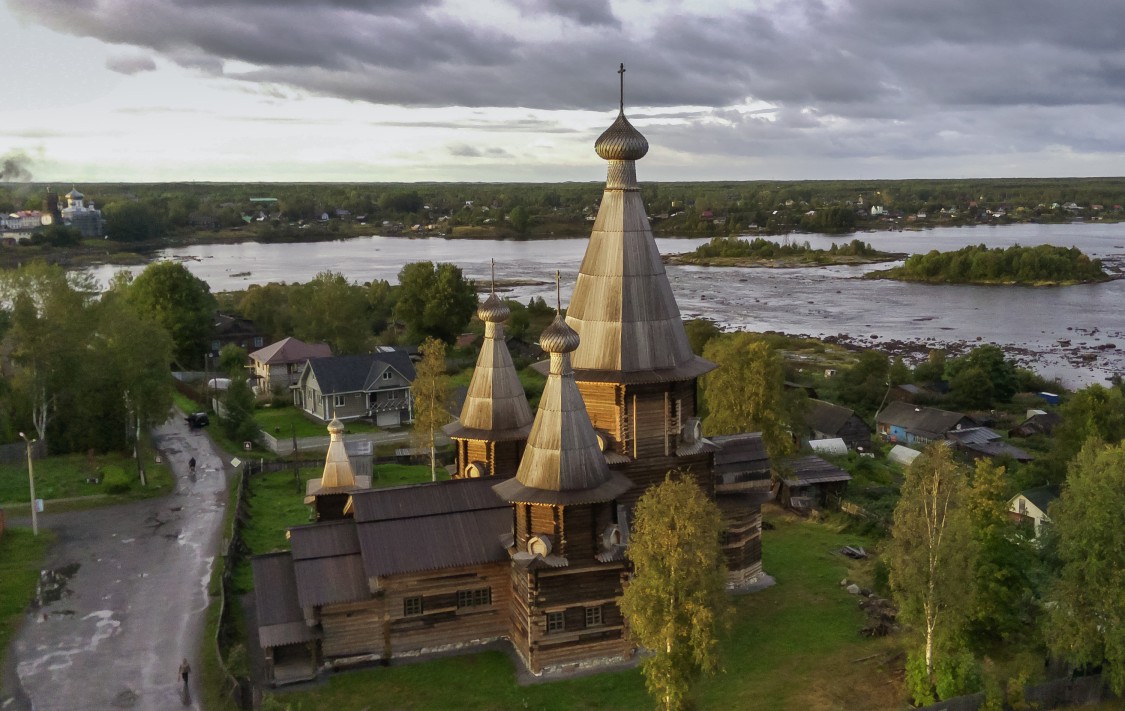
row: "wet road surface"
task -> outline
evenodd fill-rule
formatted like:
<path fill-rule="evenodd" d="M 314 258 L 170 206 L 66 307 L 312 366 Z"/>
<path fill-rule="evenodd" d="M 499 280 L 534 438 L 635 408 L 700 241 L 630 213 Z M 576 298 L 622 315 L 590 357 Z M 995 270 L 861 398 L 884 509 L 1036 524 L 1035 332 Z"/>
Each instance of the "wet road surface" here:
<path fill-rule="evenodd" d="M 178 483 L 174 494 L 158 499 L 86 511 L 41 515 L 40 526 L 57 531 L 58 539 L 45 564 L 49 579 L 40 609 L 29 615 L 8 655 L 21 687 L 14 701 L 0 705 L 0 711 L 28 708 L 38 711 L 77 711 L 87 709 L 201 709 L 198 690 L 199 652 L 207 602 L 207 587 L 225 507 L 226 476 L 222 459 L 203 433 L 190 430 L 178 415 L 153 431 L 156 445 L 171 466 Z M 186 698 L 178 671 L 183 657 L 191 663 L 190 692 Z M 188 459 L 194 456 L 198 463 L 194 477 L 189 472 Z"/>

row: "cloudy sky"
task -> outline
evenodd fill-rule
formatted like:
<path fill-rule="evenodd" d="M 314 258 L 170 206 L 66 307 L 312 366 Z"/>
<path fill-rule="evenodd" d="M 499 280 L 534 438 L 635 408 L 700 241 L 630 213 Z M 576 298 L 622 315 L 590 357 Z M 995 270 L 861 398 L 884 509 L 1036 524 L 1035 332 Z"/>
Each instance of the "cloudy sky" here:
<path fill-rule="evenodd" d="M 599 180 L 605 171 L 591 144 L 617 111 L 618 62 L 626 63 L 626 111 L 654 146 L 639 168 L 641 180 L 778 179 L 1114 175 L 1125 174 L 1125 2 L 1112 0 L 653 0 L 0 0 L 0 157 L 16 158 L 36 180 L 87 181 L 231 180 L 326 181 L 455 180 L 518 181 Z"/>

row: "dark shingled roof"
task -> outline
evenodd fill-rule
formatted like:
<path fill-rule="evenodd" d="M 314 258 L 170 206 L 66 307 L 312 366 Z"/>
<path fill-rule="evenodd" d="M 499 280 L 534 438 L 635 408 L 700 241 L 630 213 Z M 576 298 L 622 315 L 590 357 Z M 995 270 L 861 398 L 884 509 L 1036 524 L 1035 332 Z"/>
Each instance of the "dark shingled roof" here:
<path fill-rule="evenodd" d="M 716 484 L 730 484 L 755 479 L 768 479 L 770 475 L 770 460 L 760 433 L 739 433 L 741 434 L 714 436 L 709 439 L 720 448 L 714 455 L 714 476 Z"/>
<path fill-rule="evenodd" d="M 366 599 L 371 597 L 361 555 L 357 554 L 299 560 L 294 562 L 296 578 L 298 599 L 302 608 L 335 603 L 342 603 Z"/>
<path fill-rule="evenodd" d="M 330 556 L 337 556 L 359 553 L 359 543 L 356 535 L 354 522 L 347 520 L 337 521 L 290 527 L 290 541 L 294 560 L 300 560 Z"/>
<path fill-rule="evenodd" d="M 1059 490 L 1053 487 L 1047 486 L 1041 486 L 1021 492 L 1021 494 L 1042 511 L 1047 514 L 1050 503 L 1059 497 Z"/>
<path fill-rule="evenodd" d="M 315 638 L 315 634 L 305 623 L 303 613 L 298 598 L 293 558 L 288 551 L 257 556 L 251 559 L 260 642 L 263 648 L 306 642 Z"/>
<path fill-rule="evenodd" d="M 352 497 L 352 507 L 357 523 L 448 514 L 449 513 L 498 508 L 510 509 L 508 504 L 500 499 L 491 489 L 496 479 L 486 478 L 474 478 L 369 490 L 354 493 Z"/>
<path fill-rule="evenodd" d="M 833 435 L 837 435 L 853 415 L 854 410 L 818 399 L 809 399 L 806 406 L 805 421 L 808 427 L 815 431 Z"/>
<path fill-rule="evenodd" d="M 988 428 L 982 427 L 974 427 L 951 431 L 946 434 L 947 439 L 954 442 L 963 449 L 990 457 L 1008 456 L 1018 461 L 1024 462 L 1033 461 L 1034 457 L 1021 449 L 1002 441 L 1001 435 Z"/>
<path fill-rule="evenodd" d="M 357 524 L 366 574 L 370 577 L 384 576 L 403 573 L 473 565 L 508 560 L 508 551 L 500 542 L 501 535 L 511 532 L 513 523 L 511 506 L 501 501 L 497 508 L 452 512 L 427 516 L 381 520 Z"/>
<path fill-rule="evenodd" d="M 817 456 L 808 456 L 784 460 L 779 468 L 779 475 L 782 481 L 789 487 L 800 487 L 814 484 L 847 481 L 852 479 L 851 475 L 846 471 Z"/>
<path fill-rule="evenodd" d="M 971 426 L 976 423 L 965 414 L 920 406 L 895 400 L 877 415 L 875 422 L 901 427 L 909 432 L 933 439 L 941 438 L 946 432 L 955 428 L 957 424 L 966 421 Z"/>
<path fill-rule="evenodd" d="M 324 394 L 354 392 L 372 389 L 378 378 L 387 367 L 391 367 L 412 382 L 415 376 L 415 369 L 406 351 L 397 348 L 370 354 L 313 358 L 308 360 L 308 366 Z"/>

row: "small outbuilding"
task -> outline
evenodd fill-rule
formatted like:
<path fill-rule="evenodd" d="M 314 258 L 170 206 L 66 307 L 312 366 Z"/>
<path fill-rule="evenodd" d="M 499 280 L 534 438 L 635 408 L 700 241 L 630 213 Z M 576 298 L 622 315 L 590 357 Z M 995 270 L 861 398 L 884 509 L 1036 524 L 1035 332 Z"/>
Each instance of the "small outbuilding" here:
<path fill-rule="evenodd" d="M 801 512 L 805 512 L 826 505 L 830 499 L 839 497 L 846 490 L 848 482 L 853 478 L 848 472 L 825 460 L 818 456 L 807 456 L 783 460 L 775 469 L 775 483 L 776 497 L 782 506 Z"/>
<path fill-rule="evenodd" d="M 809 441 L 839 438 L 843 439 L 849 449 L 870 450 L 872 432 L 868 424 L 851 409 L 825 401 L 816 399 L 808 399 L 804 415 Z"/>
<path fill-rule="evenodd" d="M 1036 538 L 1038 538 L 1044 526 L 1051 523 L 1048 511 L 1050 503 L 1059 497 L 1059 491 L 1055 487 L 1044 486 L 1023 491 L 1012 498 L 1009 502 L 1009 514 L 1012 520 L 1016 522 L 1033 526 Z"/>

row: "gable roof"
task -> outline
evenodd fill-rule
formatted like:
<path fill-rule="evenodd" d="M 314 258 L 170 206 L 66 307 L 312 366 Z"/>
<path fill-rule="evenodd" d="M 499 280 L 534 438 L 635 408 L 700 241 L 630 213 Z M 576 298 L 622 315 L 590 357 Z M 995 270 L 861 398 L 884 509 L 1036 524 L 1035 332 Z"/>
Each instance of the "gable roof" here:
<path fill-rule="evenodd" d="M 1051 502 L 1059 497 L 1059 490 L 1053 487 L 1047 486 L 1042 486 L 1023 491 L 1020 494 L 1041 510 L 1044 514 L 1048 514 L 1048 509 Z"/>
<path fill-rule="evenodd" d="M 413 382 L 415 375 L 415 369 L 405 350 L 397 348 L 381 347 L 379 352 L 369 354 L 310 358 L 308 362 L 307 370 L 314 375 L 323 394 L 368 391 L 377 380 L 379 375 L 388 367 L 392 368 L 408 380 Z"/>
<path fill-rule="evenodd" d="M 848 472 L 817 456 L 807 456 L 796 458 L 785 459 L 779 468 L 779 477 L 788 487 L 799 487 L 815 484 L 846 481 L 853 479 Z"/>
<path fill-rule="evenodd" d="M 498 497 L 492 488 L 495 481 L 488 478 L 471 478 L 376 489 L 357 492 L 352 495 L 350 507 L 358 523 L 442 515 L 451 513 L 499 508 L 510 510 L 509 504 Z"/>
<path fill-rule="evenodd" d="M 939 438 L 963 421 L 973 427 L 976 423 L 968 416 L 961 413 L 921 406 L 899 401 L 891 403 L 876 416 L 876 423 L 901 427 L 909 432 L 932 438 Z"/>
<path fill-rule="evenodd" d="M 964 449 L 990 457 L 1008 456 L 1018 461 L 1025 462 L 1034 460 L 1033 456 L 1019 448 L 1002 441 L 1000 434 L 986 427 L 973 427 L 946 432 L 946 438 Z"/>
<path fill-rule="evenodd" d="M 288 337 L 248 354 L 251 359 L 270 365 L 300 362 L 313 358 L 329 357 L 333 355 L 329 344 L 321 343 L 309 344 L 292 337 Z"/>
<path fill-rule="evenodd" d="M 295 584 L 299 604 L 302 608 L 320 605 L 367 599 L 370 595 L 360 553 L 354 521 L 344 520 L 294 527 L 289 530 L 295 571 Z"/>
<path fill-rule="evenodd" d="M 305 624 L 303 613 L 298 600 L 293 557 L 287 552 L 256 556 L 251 560 L 260 643 L 263 648 L 267 648 L 310 641 L 315 637 L 314 631 Z"/>
<path fill-rule="evenodd" d="M 756 476 L 768 477 L 770 470 L 770 459 L 760 432 L 713 436 L 709 439 L 720 448 L 714 455 L 713 473 L 717 482 L 725 483 Z"/>
<path fill-rule="evenodd" d="M 808 427 L 814 431 L 832 435 L 838 434 L 845 425 L 854 415 L 854 411 L 848 408 L 818 399 L 808 399 L 805 414 L 805 421 Z"/>

